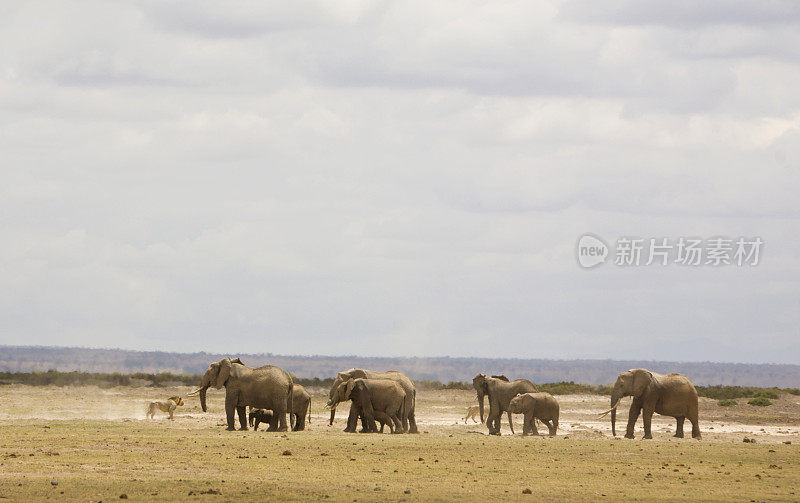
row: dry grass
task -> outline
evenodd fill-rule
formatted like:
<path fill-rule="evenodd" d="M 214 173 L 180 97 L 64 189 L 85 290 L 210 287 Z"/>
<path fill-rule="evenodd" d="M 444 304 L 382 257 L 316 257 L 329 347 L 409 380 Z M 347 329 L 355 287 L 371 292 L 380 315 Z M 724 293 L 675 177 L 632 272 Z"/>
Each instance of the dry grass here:
<path fill-rule="evenodd" d="M 122 493 L 135 500 L 251 501 L 256 500 L 306 501 L 327 498 L 338 501 L 441 501 L 491 499 L 496 500 L 618 500 L 703 501 L 800 500 L 800 452 L 795 429 L 788 435 L 751 435 L 758 443 L 741 443 L 742 434 L 704 432 L 704 441 L 672 439 L 664 430 L 652 441 L 612 439 L 603 431 L 581 425 L 578 413 L 561 417 L 566 431 L 555 438 L 488 437 L 482 425 L 464 425 L 459 419 L 473 395 L 467 392 L 422 392 L 419 400 L 421 435 L 367 435 L 342 433 L 344 416 L 330 428 L 321 416 L 321 397 L 314 396 L 315 415 L 308 431 L 295 433 L 223 432 L 220 392 L 209 398 L 213 408 L 204 415 L 193 402 L 180 409 L 176 420 L 104 419 L 19 419 L 26 399 L 40 404 L 91 391 L 79 388 L 69 390 L 15 387 L 0 389 L 5 416 L 0 423 L 0 497 L 12 500 L 37 500 L 51 498 L 87 501 L 118 499 Z M 144 418 L 144 399 L 174 391 L 120 389 L 104 398 L 116 399 L 127 410 L 140 401 Z M 562 408 L 602 409 L 602 405 L 584 397 L 563 397 Z M 95 397 L 86 408 L 105 401 Z M 781 440 L 793 439 L 793 445 L 781 444 Z M 532 496 L 521 493 L 530 487 Z"/>

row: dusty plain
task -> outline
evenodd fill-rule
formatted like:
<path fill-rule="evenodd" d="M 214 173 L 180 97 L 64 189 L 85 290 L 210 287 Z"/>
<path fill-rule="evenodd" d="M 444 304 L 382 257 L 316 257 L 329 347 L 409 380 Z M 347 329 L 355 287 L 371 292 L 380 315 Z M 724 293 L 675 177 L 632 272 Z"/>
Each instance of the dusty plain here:
<path fill-rule="evenodd" d="M 484 425 L 463 421 L 466 406 L 476 404 L 474 391 L 418 391 L 417 412 L 420 435 L 344 434 L 347 406 L 338 411 L 334 426 L 328 426 L 324 390 L 313 390 L 311 423 L 304 432 L 224 431 L 224 391 L 209 391 L 209 412 L 202 413 L 197 399 L 188 398 L 172 422 L 161 412 L 154 421 L 144 419 L 147 403 L 174 395 L 186 395 L 190 388 L 152 388 L 40 387 L 0 385 L 0 500 L 25 501 L 52 499 L 73 501 L 149 500 L 154 501 L 460 501 L 690 501 L 800 501 L 800 397 L 786 394 L 769 407 L 754 407 L 739 399 L 735 407 L 721 407 L 712 399 L 701 399 L 701 440 L 673 438 L 674 419 L 654 417 L 654 440 L 642 441 L 641 418 L 633 440 L 612 437 L 609 418 L 599 419 L 597 415 L 608 407 L 608 397 L 589 395 L 560 395 L 561 419 L 557 437 L 521 437 L 521 416 L 515 416 L 516 435 L 512 436 L 504 416 L 502 437 L 488 436 Z M 617 435 L 624 434 L 629 398 L 620 407 Z"/>

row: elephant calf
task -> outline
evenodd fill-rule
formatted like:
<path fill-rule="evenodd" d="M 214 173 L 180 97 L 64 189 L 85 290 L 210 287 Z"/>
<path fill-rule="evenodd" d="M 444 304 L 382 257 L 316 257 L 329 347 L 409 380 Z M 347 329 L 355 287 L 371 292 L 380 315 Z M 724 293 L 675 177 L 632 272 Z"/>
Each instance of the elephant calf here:
<path fill-rule="evenodd" d="M 272 422 L 274 416 L 272 410 L 254 408 L 250 410 L 249 417 L 249 423 L 251 427 L 255 430 L 257 430 L 260 423 L 266 423 L 268 424 Z"/>
<path fill-rule="evenodd" d="M 305 429 L 306 419 L 310 424 L 310 407 L 311 397 L 307 390 L 302 385 L 294 383 L 292 389 L 292 407 L 290 413 L 290 424 L 292 428 L 292 431 L 301 431 Z"/>
<path fill-rule="evenodd" d="M 555 436 L 557 431 L 559 418 L 559 405 L 555 398 L 550 394 L 545 392 L 538 392 L 536 393 L 527 393 L 518 395 L 510 401 L 509 408 L 509 412 L 517 414 L 524 414 L 523 436 L 530 434 L 538 435 L 536 424 L 537 419 L 541 420 L 548 428 L 550 436 Z"/>

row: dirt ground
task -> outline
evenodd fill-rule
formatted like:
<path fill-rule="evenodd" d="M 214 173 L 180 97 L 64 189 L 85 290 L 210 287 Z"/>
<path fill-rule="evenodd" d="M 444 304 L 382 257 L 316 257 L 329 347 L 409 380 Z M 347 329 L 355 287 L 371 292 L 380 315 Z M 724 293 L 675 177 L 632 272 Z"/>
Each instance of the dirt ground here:
<path fill-rule="evenodd" d="M 172 422 L 161 412 L 154 421 L 144 419 L 148 402 L 190 392 L 190 388 L 154 388 L 34 387 L 13 385 L 0 388 L 0 500 L 34 500 L 51 499 L 94 501 L 114 499 L 227 501 L 252 500 L 304 501 L 322 499 L 349 501 L 555 500 L 766 501 L 800 501 L 800 396 L 784 395 L 768 408 L 754 407 L 739 399 L 737 407 L 719 407 L 715 400 L 701 399 L 701 441 L 672 438 L 674 419 L 653 417 L 654 440 L 642 441 L 641 418 L 636 428 L 637 441 L 611 437 L 610 420 L 597 415 L 608 408 L 608 398 L 591 395 L 558 396 L 562 409 L 557 437 L 521 437 L 521 416 L 515 416 L 515 437 L 503 417 L 503 437 L 487 436 L 485 425 L 463 421 L 466 406 L 476 404 L 474 391 L 418 391 L 417 400 L 418 435 L 346 434 L 343 430 L 348 407 L 339 410 L 334 426 L 327 425 L 326 390 L 313 390 L 311 422 L 305 432 L 224 431 L 224 391 L 208 391 L 209 411 L 203 414 L 195 397 L 179 408 Z M 625 432 L 627 400 L 618 413 L 618 436 Z"/>

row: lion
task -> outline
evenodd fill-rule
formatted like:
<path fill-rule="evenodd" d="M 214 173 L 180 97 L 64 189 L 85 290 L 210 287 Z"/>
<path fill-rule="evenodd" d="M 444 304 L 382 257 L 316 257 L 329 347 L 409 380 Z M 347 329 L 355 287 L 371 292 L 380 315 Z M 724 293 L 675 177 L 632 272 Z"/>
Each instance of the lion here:
<path fill-rule="evenodd" d="M 184 404 L 181 396 L 174 396 L 165 401 L 150 402 L 149 407 L 146 415 L 148 419 L 153 419 L 157 410 L 160 410 L 169 414 L 169 419 L 174 419 L 173 413 L 178 406 L 183 406 Z"/>
<path fill-rule="evenodd" d="M 467 408 L 467 413 L 465 419 L 464 417 L 464 422 L 467 423 L 467 420 L 471 418 L 476 424 L 479 420 L 475 418 L 479 416 L 479 406 L 475 405 Z"/>

